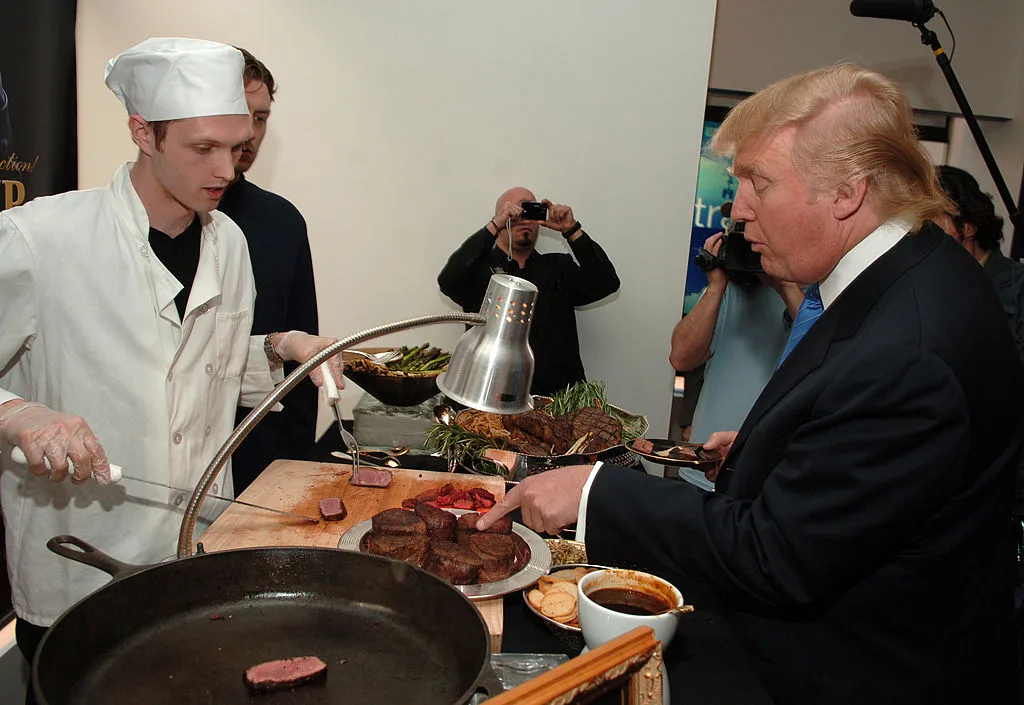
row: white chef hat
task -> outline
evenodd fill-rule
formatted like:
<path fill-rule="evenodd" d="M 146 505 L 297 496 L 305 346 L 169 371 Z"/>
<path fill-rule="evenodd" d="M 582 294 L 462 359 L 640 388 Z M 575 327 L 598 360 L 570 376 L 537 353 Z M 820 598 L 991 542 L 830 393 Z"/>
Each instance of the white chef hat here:
<path fill-rule="evenodd" d="M 243 81 L 244 58 L 238 49 L 227 45 L 210 41 L 182 38 L 151 38 L 127 50 L 108 62 L 105 75 L 105 83 L 125 106 L 129 114 L 139 114 L 148 122 L 217 115 L 249 115 Z"/>

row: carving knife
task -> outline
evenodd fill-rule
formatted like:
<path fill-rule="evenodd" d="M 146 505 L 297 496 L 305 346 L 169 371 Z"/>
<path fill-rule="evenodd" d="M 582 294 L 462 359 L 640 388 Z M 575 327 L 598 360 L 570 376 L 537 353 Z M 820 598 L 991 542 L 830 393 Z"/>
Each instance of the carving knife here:
<path fill-rule="evenodd" d="M 253 508 L 315 523 L 319 523 L 320 519 L 252 503 L 219 495 L 208 493 L 207 497 Z M 117 483 L 125 479 L 191 495 L 194 490 L 187 490 L 169 485 L 129 475 L 123 474 L 121 466 L 111 463 L 111 483 Z M 27 466 L 27 460 L 22 450 L 15 446 L 11 453 L 11 459 L 16 463 Z M 68 458 L 69 468 L 69 476 L 73 471 L 73 465 Z"/>

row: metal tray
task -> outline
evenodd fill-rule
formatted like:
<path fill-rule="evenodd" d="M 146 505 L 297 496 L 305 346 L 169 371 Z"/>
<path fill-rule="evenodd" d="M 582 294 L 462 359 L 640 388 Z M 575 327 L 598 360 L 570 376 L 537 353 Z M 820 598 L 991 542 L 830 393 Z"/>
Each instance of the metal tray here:
<path fill-rule="evenodd" d="M 592 464 L 600 461 L 630 467 L 639 462 L 639 456 L 626 444 L 619 444 L 596 453 L 546 456 L 532 455 L 510 451 L 515 457 L 509 476 L 505 478 L 508 482 L 517 483 L 529 476 L 555 468 L 576 465 Z M 635 438 L 643 437 L 649 429 L 649 422 L 646 416 L 633 413 L 609 404 L 610 408 L 623 425 L 625 433 Z M 454 424 L 459 411 L 442 405 L 434 409 L 434 416 L 439 423 Z M 476 474 L 493 476 L 495 473 L 482 472 L 474 468 L 471 463 L 456 459 L 461 466 Z M 552 401 L 547 397 L 534 396 L 534 408 L 541 408 Z"/>

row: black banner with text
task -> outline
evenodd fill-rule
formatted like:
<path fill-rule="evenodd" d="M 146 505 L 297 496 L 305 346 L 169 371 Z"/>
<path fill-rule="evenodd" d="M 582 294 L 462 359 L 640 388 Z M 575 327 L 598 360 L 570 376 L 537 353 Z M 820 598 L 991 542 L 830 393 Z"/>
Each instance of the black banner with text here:
<path fill-rule="evenodd" d="M 9 209 L 40 196 L 63 192 L 77 188 L 77 107 L 75 31 L 76 0 L 0 0 L 0 26 L 3 30 L 0 40 L 0 210 Z M 6 570 L 0 578 L 0 626 L 12 617 L 10 589 Z M 0 553 L 6 565 L 3 527 L 0 523 Z"/>
<path fill-rule="evenodd" d="M 4 29 L 0 45 L 0 209 L 8 209 L 40 196 L 63 192 L 77 187 L 77 108 L 75 32 L 76 0 L 0 0 L 0 24 Z"/>

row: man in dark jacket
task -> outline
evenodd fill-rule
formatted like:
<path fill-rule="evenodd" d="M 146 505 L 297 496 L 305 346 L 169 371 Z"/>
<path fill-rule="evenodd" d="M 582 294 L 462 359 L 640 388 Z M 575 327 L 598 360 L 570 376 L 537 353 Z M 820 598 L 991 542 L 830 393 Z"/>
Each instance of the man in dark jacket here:
<path fill-rule="evenodd" d="M 242 230 L 248 245 L 257 293 L 252 330 L 252 335 L 265 335 L 278 331 L 299 330 L 314 334 L 318 333 L 318 314 L 312 262 L 305 220 L 295 206 L 283 197 L 258 187 L 245 178 L 245 173 L 254 163 L 265 135 L 276 85 L 273 76 L 264 64 L 244 49 L 240 49 L 245 60 L 244 74 L 246 97 L 253 123 L 253 138 L 245 144 L 235 168 L 237 178 L 227 189 L 218 209 L 230 217 Z M 282 399 L 283 411 L 266 416 L 247 436 L 231 458 L 235 493 L 241 493 L 274 460 L 283 458 L 304 460 L 311 455 L 315 442 L 315 430 L 318 399 L 315 385 L 307 377 Z M 239 407 L 236 422 L 241 422 L 251 409 Z M 289 374 L 296 366 L 287 364 L 284 371 Z"/>
<path fill-rule="evenodd" d="M 706 447 L 729 449 L 714 493 L 615 467 L 580 466 L 543 472 L 513 489 L 476 527 L 482 530 L 519 503 L 527 525 L 551 531 L 574 521 L 594 563 L 626 560 L 657 573 L 700 572 L 717 591 L 753 664 L 776 703 L 792 705 L 1018 703 L 1013 616 L 1014 561 L 1009 515 L 1022 428 L 1020 410 L 1024 395 L 1024 372 L 993 289 L 963 248 L 927 221 L 951 208 L 914 133 L 908 102 L 895 83 L 872 71 L 843 64 L 776 82 L 732 110 L 714 139 L 715 151 L 732 156 L 739 186 L 731 216 L 746 223 L 745 234 L 769 275 L 808 286 L 782 361 L 738 431 L 713 435 Z"/>
<path fill-rule="evenodd" d="M 569 206 L 543 201 L 546 217 L 531 220 L 529 212 L 524 213 L 523 203 L 536 203 L 534 194 L 525 188 L 513 188 L 501 195 L 496 204 L 494 217 L 453 253 L 437 278 L 441 291 L 468 312 L 478 312 L 492 274 L 500 272 L 524 278 L 537 286 L 539 291 L 529 339 L 535 360 L 535 371 L 531 391 L 535 394 L 550 395 L 585 378 L 576 325 L 575 308 L 595 302 L 618 291 L 619 283 L 614 267 L 601 247 L 584 232 Z M 552 253 L 542 254 L 535 251 L 541 225 L 562 234 L 573 254 Z"/>

